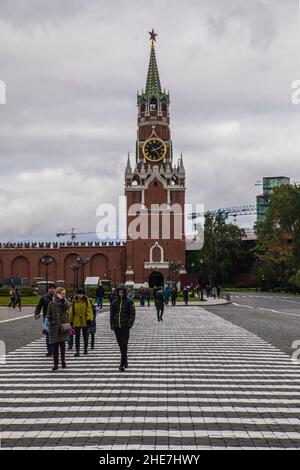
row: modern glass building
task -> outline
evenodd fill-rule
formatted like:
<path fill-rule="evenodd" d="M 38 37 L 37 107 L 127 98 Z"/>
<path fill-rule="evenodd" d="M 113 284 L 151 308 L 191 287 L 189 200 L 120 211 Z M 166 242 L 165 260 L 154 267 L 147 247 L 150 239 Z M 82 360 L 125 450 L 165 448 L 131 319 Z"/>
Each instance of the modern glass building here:
<path fill-rule="evenodd" d="M 290 177 L 279 176 L 281 177 L 263 177 L 263 194 L 256 196 L 257 214 L 257 221 L 264 221 L 266 217 L 266 213 L 269 205 L 271 195 L 274 187 L 286 184 L 290 184 Z"/>

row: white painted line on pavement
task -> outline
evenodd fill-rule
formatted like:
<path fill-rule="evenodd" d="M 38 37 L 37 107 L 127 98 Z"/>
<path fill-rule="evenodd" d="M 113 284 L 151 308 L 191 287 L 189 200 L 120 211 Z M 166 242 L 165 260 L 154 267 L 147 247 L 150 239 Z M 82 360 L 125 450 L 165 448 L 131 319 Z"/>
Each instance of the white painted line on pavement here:
<path fill-rule="evenodd" d="M 93 430 L 71 431 L 55 431 L 51 430 L 45 431 L 2 431 L 2 439 L 19 439 L 46 438 L 50 439 L 65 438 L 74 438 L 109 437 L 117 438 L 118 437 L 139 436 L 146 437 L 169 437 L 190 438 L 211 437 L 224 439 L 224 437 L 237 439 L 241 438 L 249 440 L 252 439 L 274 439 L 300 441 L 300 434 L 297 432 L 267 431 L 256 431 L 248 430 L 244 431 L 240 430 L 233 431 L 229 430 L 194 430 L 188 431 L 182 430 L 178 431 L 160 430 L 155 429 L 151 430 L 139 430 L 130 429 L 126 430 Z"/>
<path fill-rule="evenodd" d="M 275 313 L 279 313 L 277 314 L 292 316 L 300 318 L 300 314 L 294 314 L 292 313 L 279 311 L 272 309 L 261 307 L 256 307 L 245 305 L 234 303 L 233 304 L 233 305 L 242 307 L 247 308 L 253 309 L 262 310 Z"/>
<path fill-rule="evenodd" d="M 14 319 L 1 320 L 0 323 L 4 323 L 14 321 L 21 319 L 32 317 L 33 318 L 35 317 L 31 314 L 32 315 L 25 315 L 20 317 L 12 318 Z"/>

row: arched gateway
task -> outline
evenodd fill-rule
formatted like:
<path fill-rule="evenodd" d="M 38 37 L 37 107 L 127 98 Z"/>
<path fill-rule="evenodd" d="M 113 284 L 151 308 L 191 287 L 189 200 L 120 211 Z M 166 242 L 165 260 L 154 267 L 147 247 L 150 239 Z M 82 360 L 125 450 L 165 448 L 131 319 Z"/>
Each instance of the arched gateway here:
<path fill-rule="evenodd" d="M 149 287 L 152 288 L 157 287 L 164 286 L 164 277 L 162 273 L 158 271 L 153 271 L 149 276 Z"/>

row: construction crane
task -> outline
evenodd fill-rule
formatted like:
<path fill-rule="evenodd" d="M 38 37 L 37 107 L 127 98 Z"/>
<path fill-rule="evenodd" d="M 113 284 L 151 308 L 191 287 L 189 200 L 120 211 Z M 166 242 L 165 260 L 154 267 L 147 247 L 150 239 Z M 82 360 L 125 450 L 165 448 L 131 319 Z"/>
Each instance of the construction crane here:
<path fill-rule="evenodd" d="M 248 204 L 250 205 L 239 206 L 235 206 L 231 207 L 212 210 L 209 210 L 202 213 L 201 212 L 193 213 L 189 214 L 188 218 L 191 219 L 195 219 L 204 215 L 204 216 L 209 214 L 210 215 L 214 216 L 221 215 L 222 219 L 224 221 L 230 217 L 230 216 L 234 217 L 234 221 L 236 222 L 236 217 L 238 216 L 247 215 L 251 215 L 256 214 L 256 205 L 254 205 Z"/>
<path fill-rule="evenodd" d="M 94 234 L 94 236 L 96 232 L 95 231 L 85 232 L 76 232 L 74 231 L 78 229 L 77 228 L 73 228 L 72 227 L 71 232 L 67 233 L 68 232 L 61 232 L 56 234 L 57 237 L 70 236 L 71 240 L 75 240 L 77 236 L 77 235 L 81 235 Z"/>

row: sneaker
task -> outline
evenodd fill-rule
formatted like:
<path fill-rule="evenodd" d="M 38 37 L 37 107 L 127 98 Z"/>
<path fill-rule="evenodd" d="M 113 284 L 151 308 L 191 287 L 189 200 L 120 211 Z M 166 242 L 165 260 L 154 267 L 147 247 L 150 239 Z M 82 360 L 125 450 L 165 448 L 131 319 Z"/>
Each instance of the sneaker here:
<path fill-rule="evenodd" d="M 91 350 L 94 350 L 95 349 L 94 345 L 91 345 Z"/>
<path fill-rule="evenodd" d="M 88 350 L 86 348 L 84 351 L 84 355 L 87 355 L 88 354 Z"/>
<path fill-rule="evenodd" d="M 65 369 L 66 367 L 66 363 L 64 363 L 66 362 L 62 363 L 62 368 Z"/>
<path fill-rule="evenodd" d="M 125 371 L 125 366 L 121 365 L 120 364 L 119 369 L 121 372 Z"/>
<path fill-rule="evenodd" d="M 68 348 L 70 351 L 73 347 L 74 346 L 68 346 Z"/>
<path fill-rule="evenodd" d="M 78 352 L 77 351 L 74 355 L 74 357 L 80 357 L 80 353 Z"/>
<path fill-rule="evenodd" d="M 58 370 L 58 365 L 55 365 L 52 369 L 52 371 L 54 371 Z"/>
<path fill-rule="evenodd" d="M 45 356 L 48 357 L 52 357 L 52 353 L 49 352 L 48 354 L 47 352 Z"/>

